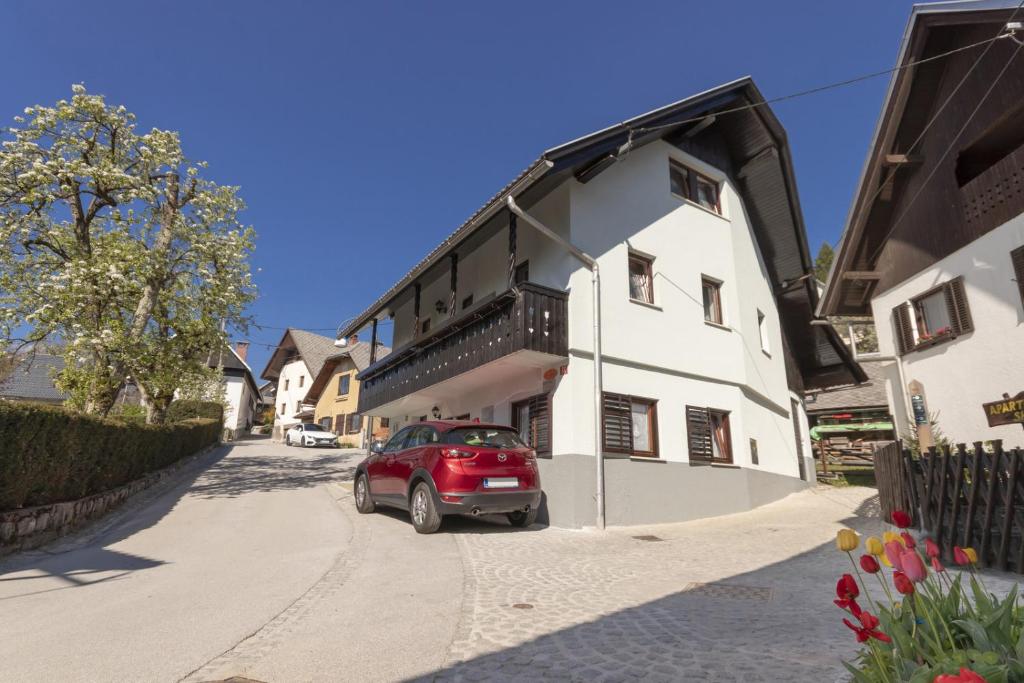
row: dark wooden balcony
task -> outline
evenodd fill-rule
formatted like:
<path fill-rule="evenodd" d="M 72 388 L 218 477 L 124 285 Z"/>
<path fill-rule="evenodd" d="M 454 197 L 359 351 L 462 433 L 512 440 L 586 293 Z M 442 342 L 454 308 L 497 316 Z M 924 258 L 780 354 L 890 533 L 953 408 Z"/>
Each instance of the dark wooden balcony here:
<path fill-rule="evenodd" d="M 531 283 L 522 283 L 516 287 L 480 303 L 432 332 L 393 352 L 360 373 L 359 412 L 366 412 L 438 383 L 455 377 L 503 357 L 522 351 L 531 351 L 558 357 L 566 357 L 568 352 L 567 333 L 567 293 Z"/>

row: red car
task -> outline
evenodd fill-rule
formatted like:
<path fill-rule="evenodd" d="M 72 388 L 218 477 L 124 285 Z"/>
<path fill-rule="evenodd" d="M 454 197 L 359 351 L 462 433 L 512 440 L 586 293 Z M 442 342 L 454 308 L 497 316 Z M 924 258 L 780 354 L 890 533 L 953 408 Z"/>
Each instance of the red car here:
<path fill-rule="evenodd" d="M 414 528 L 420 533 L 432 533 L 440 527 L 443 515 L 505 513 L 513 526 L 525 527 L 535 523 L 541 498 L 540 481 L 535 452 L 523 443 L 514 429 L 507 426 L 474 423 L 465 421 L 433 421 L 414 424 L 399 431 L 385 444 L 374 444 L 369 456 L 357 466 L 354 491 L 357 510 L 362 514 L 373 512 L 377 504 L 409 510 Z"/>

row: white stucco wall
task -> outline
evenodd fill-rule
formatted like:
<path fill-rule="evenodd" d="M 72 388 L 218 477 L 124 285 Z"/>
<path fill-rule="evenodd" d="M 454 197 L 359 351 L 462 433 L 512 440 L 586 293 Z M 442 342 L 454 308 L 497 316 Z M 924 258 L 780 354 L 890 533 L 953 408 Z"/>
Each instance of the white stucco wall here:
<path fill-rule="evenodd" d="M 938 414 L 937 423 L 942 432 L 953 441 L 971 443 L 978 440 L 1003 439 L 1006 446 L 1024 445 L 1024 429 L 1019 425 L 989 428 L 982 407 L 983 403 L 999 400 L 1004 392 L 1014 395 L 1024 390 L 1024 363 L 1020 359 L 1020 350 L 1024 344 L 1024 313 L 1009 254 L 1011 250 L 1024 245 L 1024 216 L 1018 216 L 893 288 L 873 298 L 872 305 L 881 351 L 888 356 L 897 353 L 891 312 L 894 307 L 946 281 L 961 276 L 975 330 L 950 342 L 902 355 L 903 381 L 908 384 L 916 379 L 923 384 L 929 413 Z M 906 436 L 909 424 L 906 391 L 894 363 L 888 382 L 890 405 L 900 433 Z"/>
<path fill-rule="evenodd" d="M 297 412 L 297 403 L 304 399 L 312 381 L 309 370 L 302 359 L 288 362 L 283 366 L 279 377 L 275 407 L 274 438 L 283 438 L 282 430 L 300 421 L 292 417 Z M 286 409 L 282 415 L 281 407 L 282 403 L 286 404 Z M 288 388 L 284 389 L 287 383 Z"/>

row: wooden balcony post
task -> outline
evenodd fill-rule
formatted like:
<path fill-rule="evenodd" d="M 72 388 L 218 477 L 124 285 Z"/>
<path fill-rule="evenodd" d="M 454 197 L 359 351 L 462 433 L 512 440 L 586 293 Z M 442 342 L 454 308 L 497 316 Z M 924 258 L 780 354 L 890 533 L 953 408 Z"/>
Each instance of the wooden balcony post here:
<path fill-rule="evenodd" d="M 517 261 L 517 215 L 510 212 L 509 222 L 508 245 L 509 262 L 508 265 L 508 287 L 511 289 L 515 284 L 515 272 Z"/>
<path fill-rule="evenodd" d="M 414 286 L 414 308 L 413 306 L 414 320 L 413 329 L 411 339 L 415 340 L 419 334 L 420 320 L 421 287 L 421 285 L 417 281 Z"/>
<path fill-rule="evenodd" d="M 376 360 L 378 325 L 378 321 L 375 316 L 372 323 L 371 342 L 369 364 L 373 365 Z"/>
<path fill-rule="evenodd" d="M 450 295 L 448 311 L 448 316 L 450 319 L 455 317 L 456 313 L 457 289 L 458 257 L 458 253 L 454 252 L 450 255 L 450 286 L 451 290 Z"/>

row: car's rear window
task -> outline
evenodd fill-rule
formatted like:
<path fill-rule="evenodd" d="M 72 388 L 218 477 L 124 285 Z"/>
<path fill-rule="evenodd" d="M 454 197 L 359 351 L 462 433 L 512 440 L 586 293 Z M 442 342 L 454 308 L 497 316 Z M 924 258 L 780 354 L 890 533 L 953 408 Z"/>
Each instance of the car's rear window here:
<path fill-rule="evenodd" d="M 525 444 L 521 441 L 517 433 L 511 428 L 504 429 L 498 428 L 467 427 L 453 429 L 446 434 L 445 442 L 451 444 L 500 448 L 526 448 Z"/>

